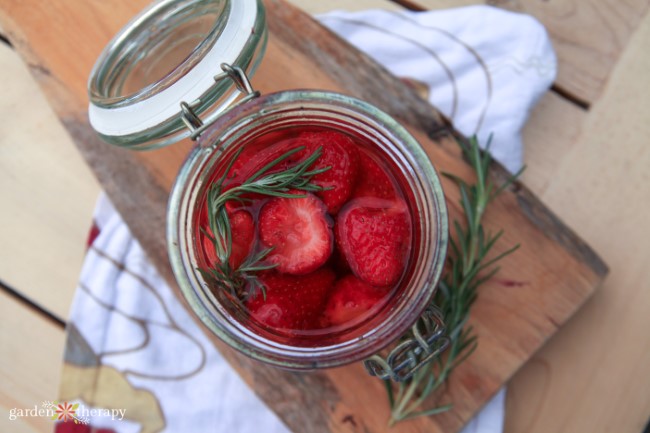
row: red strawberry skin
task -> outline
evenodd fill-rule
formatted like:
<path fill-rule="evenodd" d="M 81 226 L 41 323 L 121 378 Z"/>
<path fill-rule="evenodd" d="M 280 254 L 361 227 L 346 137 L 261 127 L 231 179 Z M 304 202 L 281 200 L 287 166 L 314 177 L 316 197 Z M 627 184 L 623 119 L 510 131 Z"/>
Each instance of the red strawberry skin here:
<path fill-rule="evenodd" d="M 307 197 L 295 198 L 275 198 L 266 203 L 259 213 L 259 234 L 261 242 L 264 246 L 274 248 L 266 260 L 277 265 L 278 272 L 300 275 L 309 273 L 317 269 L 327 261 L 333 251 L 333 239 L 332 224 L 326 213 L 326 208 L 322 201 L 311 194 L 292 190 L 292 194 L 305 194 Z"/>
<path fill-rule="evenodd" d="M 248 211 L 242 210 L 239 210 L 229 213 L 229 218 L 232 236 L 232 248 L 229 263 L 232 268 L 236 269 L 242 264 L 249 254 L 255 238 L 255 225 L 252 216 Z M 202 234 L 202 242 L 205 255 L 209 264 L 214 265 L 218 260 L 213 242 L 204 234 Z M 214 237 L 208 225 L 205 228 L 210 237 Z"/>
<path fill-rule="evenodd" d="M 294 139 L 285 139 L 269 145 L 270 146 L 256 146 L 244 149 L 234 162 L 226 178 L 223 188 L 223 193 L 235 187 L 239 186 L 268 164 L 298 146 Z M 278 164 L 272 169 L 265 173 L 266 175 L 283 171 L 298 162 L 297 158 L 294 154 L 293 158 L 289 158 L 284 160 Z M 231 212 L 242 207 L 243 203 L 233 200 L 226 202 L 226 208 Z M 266 197 L 260 194 L 248 193 L 241 197 L 250 200 L 263 199 Z"/>
<path fill-rule="evenodd" d="M 359 157 L 355 142 L 345 134 L 334 131 L 311 131 L 300 134 L 296 140 L 298 145 L 305 146 L 305 150 L 300 154 L 305 158 L 314 153 L 318 148 L 322 148 L 322 154 L 309 170 L 330 167 L 330 169 L 313 177 L 312 182 L 317 185 L 329 189 L 316 193 L 323 201 L 331 215 L 336 214 L 346 201 L 350 198 L 356 181 Z"/>
<path fill-rule="evenodd" d="M 385 169 L 369 155 L 363 152 L 359 152 L 359 169 L 356 183 L 353 194 L 354 198 L 367 198 L 371 197 L 392 200 L 397 198 L 397 192 L 395 184 L 389 177 Z"/>
<path fill-rule="evenodd" d="M 239 210 L 230 215 L 230 221 L 232 237 L 232 248 L 231 255 L 229 262 L 232 268 L 237 269 L 245 260 L 249 255 L 255 236 L 255 225 L 252 217 L 250 213 L 243 210 Z"/>
<path fill-rule="evenodd" d="M 335 274 L 329 268 L 322 268 L 310 274 L 300 276 L 281 274 L 272 271 L 263 273 L 259 275 L 260 282 L 266 287 L 266 300 L 259 292 L 255 297 L 248 300 L 246 304 L 251 316 L 256 320 L 272 328 L 280 330 L 305 330 L 318 328 L 319 319 L 327 299 L 328 293 L 335 279 Z"/>
<path fill-rule="evenodd" d="M 256 146 L 244 149 L 234 162 L 227 177 L 229 184 L 235 185 L 239 185 L 261 169 L 266 165 L 283 155 L 290 150 L 298 146 L 295 140 L 291 139 L 280 140 L 267 146 Z M 276 172 L 284 170 L 295 161 L 295 158 L 283 161 L 271 170 L 270 173 Z"/>
<path fill-rule="evenodd" d="M 411 219 L 405 204 L 401 201 L 392 201 L 368 198 L 354 200 L 344 207 L 338 215 L 336 225 L 336 240 L 353 273 L 365 282 L 375 286 L 390 286 L 396 284 L 405 268 L 411 242 Z"/>
<path fill-rule="evenodd" d="M 360 317 L 374 306 L 381 302 L 389 292 L 389 288 L 385 287 L 375 287 L 359 279 L 353 275 L 349 275 L 336 282 L 327 303 L 322 317 L 321 324 L 323 327 L 330 326 L 342 325 Z"/>

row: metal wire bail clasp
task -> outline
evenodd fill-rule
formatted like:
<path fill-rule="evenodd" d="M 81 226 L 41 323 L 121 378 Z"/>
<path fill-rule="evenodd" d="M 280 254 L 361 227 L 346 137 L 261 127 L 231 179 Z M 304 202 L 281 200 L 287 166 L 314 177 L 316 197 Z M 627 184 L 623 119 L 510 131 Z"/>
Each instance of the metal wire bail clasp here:
<path fill-rule="evenodd" d="M 245 96 L 236 103 L 230 106 L 225 110 L 221 114 L 231 110 L 236 107 L 253 99 L 260 96 L 260 92 L 253 89 L 249 79 L 245 72 L 240 67 L 231 65 L 223 62 L 221 65 L 222 72 L 212 77 L 217 85 L 225 79 L 231 79 L 239 92 Z M 196 113 L 193 108 L 197 106 L 200 101 L 195 101 L 191 104 L 181 100 L 181 118 L 191 132 L 190 136 L 194 141 L 200 136 L 211 123 L 215 121 L 218 116 L 215 116 L 212 121 L 204 122 Z"/>
<path fill-rule="evenodd" d="M 423 314 L 413 326 L 409 332 L 385 358 L 379 355 L 374 355 L 363 362 L 370 375 L 378 377 L 383 380 L 390 379 L 397 382 L 402 382 L 410 379 L 417 370 L 426 365 L 432 360 L 442 354 L 450 344 L 450 339 L 445 333 L 446 329 L 441 312 L 435 305 L 429 305 Z"/>

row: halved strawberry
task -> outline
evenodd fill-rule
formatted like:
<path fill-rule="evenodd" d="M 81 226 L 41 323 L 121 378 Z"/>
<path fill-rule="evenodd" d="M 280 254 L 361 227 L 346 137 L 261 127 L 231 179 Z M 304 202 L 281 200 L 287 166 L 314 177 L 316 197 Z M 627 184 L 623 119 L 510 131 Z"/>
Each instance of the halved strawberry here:
<path fill-rule="evenodd" d="M 277 270 L 283 273 L 298 274 L 306 274 L 315 270 L 324 264 L 331 255 L 333 248 L 333 240 L 332 225 L 326 213 L 325 204 L 313 195 L 299 191 L 291 191 L 292 194 L 306 194 L 305 198 L 275 198 L 266 203 L 261 210 L 259 216 L 259 237 L 264 246 L 274 248 L 267 260 L 277 265 Z"/>
<path fill-rule="evenodd" d="M 255 236 L 255 227 L 253 219 L 250 213 L 244 210 L 239 210 L 232 212 L 228 212 L 231 229 L 232 239 L 232 248 L 229 263 L 233 269 L 237 269 L 249 255 Z M 202 233 L 202 243 L 204 252 L 207 260 L 210 265 L 214 265 L 218 260 L 213 241 L 204 233 Z M 205 228 L 210 237 L 215 237 L 207 224 Z"/>
<path fill-rule="evenodd" d="M 323 310 L 328 292 L 334 281 L 335 277 L 334 273 L 328 268 L 322 268 L 310 274 L 298 276 L 281 274 L 274 272 L 264 272 L 259 275 L 260 282 L 266 287 L 266 300 L 260 292 L 253 298 L 249 299 L 246 303 L 252 317 L 262 323 L 275 329 L 294 330 L 300 330 L 313 329 L 317 327 L 320 314 Z"/>
<path fill-rule="evenodd" d="M 389 292 L 389 288 L 385 287 L 375 287 L 359 279 L 353 275 L 348 275 L 335 283 L 332 293 L 327 302 L 321 321 L 321 326 L 341 325 L 351 321 L 361 316 L 385 298 Z"/>
<path fill-rule="evenodd" d="M 353 197 L 358 198 L 373 197 L 383 199 L 394 199 L 398 196 L 395 184 L 390 178 L 384 168 L 369 155 L 364 152 L 359 152 L 359 172 L 353 194 Z"/>
<path fill-rule="evenodd" d="M 326 167 L 330 167 L 330 169 L 313 177 L 312 181 L 315 185 L 330 189 L 316 193 L 326 205 L 329 212 L 333 215 L 337 213 L 340 208 L 350 197 L 356 180 L 358 168 L 358 153 L 354 141 L 342 132 L 328 131 L 305 132 L 299 135 L 296 141 L 298 145 L 305 146 L 305 150 L 300 154 L 305 157 L 309 156 L 321 146 L 322 154 L 310 168 L 312 170 Z"/>
<path fill-rule="evenodd" d="M 411 242 L 411 220 L 406 205 L 401 201 L 393 201 L 369 198 L 352 200 L 342 209 L 337 218 L 336 227 L 336 240 L 352 271 L 356 276 L 370 284 L 377 286 L 390 286 L 396 283 L 404 271 Z"/>
<path fill-rule="evenodd" d="M 227 176 L 223 186 L 222 193 L 240 185 L 268 164 L 272 162 L 294 148 L 298 147 L 294 139 L 284 139 L 268 146 L 254 146 L 246 148 L 240 153 L 234 162 Z M 300 157 L 294 154 L 291 158 L 283 160 L 274 167 L 265 173 L 266 175 L 279 172 L 285 170 L 299 161 Z M 242 207 L 243 203 L 233 200 L 226 202 L 227 211 L 231 212 Z M 246 193 L 241 197 L 250 200 L 265 198 L 266 197 L 260 194 Z"/>
<path fill-rule="evenodd" d="M 231 168 L 227 177 L 229 183 L 239 185 L 265 166 L 283 155 L 290 150 L 299 146 L 294 138 L 282 139 L 284 133 L 281 132 L 271 133 L 264 136 L 264 141 L 270 144 L 265 146 L 261 145 L 254 145 L 246 147 L 238 156 Z M 284 170 L 298 159 L 294 157 L 281 162 L 269 172 L 271 173 Z M 278 140 L 273 140 L 274 136 Z"/>

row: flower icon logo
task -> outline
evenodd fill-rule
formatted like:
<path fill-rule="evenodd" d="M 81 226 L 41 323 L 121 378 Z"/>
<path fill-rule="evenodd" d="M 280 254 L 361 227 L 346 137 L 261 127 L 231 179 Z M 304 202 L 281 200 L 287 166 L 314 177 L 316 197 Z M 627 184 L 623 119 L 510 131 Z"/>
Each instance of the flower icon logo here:
<path fill-rule="evenodd" d="M 56 419 L 63 421 L 74 420 L 76 419 L 75 414 L 79 404 L 72 405 L 68 402 L 64 402 L 57 405 L 55 410 L 55 414 L 53 418 L 56 417 Z"/>
<path fill-rule="evenodd" d="M 83 407 L 81 410 L 81 414 L 76 413 L 80 406 L 79 403 L 72 404 L 67 402 L 49 401 L 44 401 L 41 406 L 48 410 L 48 416 L 51 416 L 51 420 L 58 420 L 64 423 L 71 420 L 75 424 L 88 424 L 88 418 L 83 415 Z"/>

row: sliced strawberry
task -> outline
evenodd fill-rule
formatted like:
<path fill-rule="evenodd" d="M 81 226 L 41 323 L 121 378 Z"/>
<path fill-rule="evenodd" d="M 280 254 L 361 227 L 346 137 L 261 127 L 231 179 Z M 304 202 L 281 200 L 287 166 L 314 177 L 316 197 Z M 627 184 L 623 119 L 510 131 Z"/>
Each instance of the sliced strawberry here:
<path fill-rule="evenodd" d="M 283 155 L 290 150 L 299 146 L 294 139 L 285 139 L 266 146 L 253 146 L 246 148 L 242 151 L 234 162 L 227 177 L 230 183 L 238 185 L 246 180 L 265 166 Z M 295 162 L 296 158 L 283 161 L 271 170 L 270 173 L 280 171 L 287 168 L 290 165 Z"/>
<path fill-rule="evenodd" d="M 270 262 L 277 265 L 277 270 L 283 273 L 298 274 L 306 274 L 315 270 L 324 264 L 332 253 L 333 247 L 333 238 L 332 227 L 324 203 L 310 193 L 306 197 L 298 198 L 275 198 L 266 203 L 259 213 L 259 233 L 262 244 L 267 247 L 272 247 L 274 251 L 267 257 Z M 299 191 L 291 191 L 295 194 L 304 194 Z"/>
<path fill-rule="evenodd" d="M 326 205 L 329 212 L 334 215 L 350 197 L 355 183 L 358 169 L 358 153 L 355 142 L 347 135 L 334 131 L 320 131 L 316 132 L 305 132 L 299 135 L 296 141 L 298 145 L 305 146 L 305 150 L 300 154 L 305 157 L 309 156 L 321 146 L 322 154 L 310 168 L 312 170 L 326 167 L 330 167 L 330 169 L 313 177 L 312 182 L 317 185 L 329 189 L 316 193 Z"/>
<path fill-rule="evenodd" d="M 229 260 L 230 265 L 233 269 L 237 269 L 249 255 L 255 236 L 255 227 L 253 219 L 250 213 L 244 210 L 238 210 L 229 214 L 232 238 L 232 248 Z M 204 233 L 202 233 L 202 243 L 205 255 L 207 260 L 210 265 L 214 265 L 218 260 L 213 241 Z M 210 228 L 206 224 L 205 228 L 210 237 L 214 237 Z"/>
<path fill-rule="evenodd" d="M 364 152 L 359 152 L 359 172 L 353 194 L 355 198 L 373 197 L 383 199 L 395 199 L 397 196 L 396 187 L 394 183 L 390 178 L 384 168 L 369 155 Z"/>
<path fill-rule="evenodd" d="M 250 213 L 243 210 L 239 210 L 230 215 L 230 221 L 232 237 L 232 249 L 229 261 L 230 265 L 236 270 L 245 260 L 249 255 L 255 235 L 255 225 L 252 217 Z"/>
<path fill-rule="evenodd" d="M 385 287 L 375 287 L 363 281 L 352 275 L 348 275 L 336 283 L 326 305 L 323 315 L 321 325 L 324 326 L 341 325 L 351 321 L 361 316 L 385 298 L 389 292 L 389 288 Z"/>
<path fill-rule="evenodd" d="M 377 286 L 390 286 L 396 283 L 404 271 L 411 241 L 411 219 L 404 202 L 367 198 L 353 200 L 341 210 L 337 218 L 336 227 L 336 237 L 339 248 L 345 257 L 353 273 L 367 283 Z"/>
<path fill-rule="evenodd" d="M 267 146 L 254 146 L 244 149 L 234 162 L 229 172 L 223 187 L 223 192 L 227 191 L 235 187 L 240 185 L 267 165 L 283 155 L 287 152 L 299 146 L 294 139 L 286 139 Z M 265 175 L 278 172 L 283 171 L 295 164 L 302 158 L 296 154 L 291 157 L 283 160 L 274 167 L 266 172 Z M 243 203 L 233 200 L 229 200 L 226 204 L 227 209 L 231 212 L 242 207 Z M 242 198 L 250 200 L 266 198 L 264 195 L 249 193 L 242 195 Z"/>
<path fill-rule="evenodd" d="M 274 272 L 265 272 L 260 274 L 259 278 L 266 291 L 266 299 L 259 293 L 245 303 L 252 317 L 263 324 L 277 329 L 292 330 L 300 330 L 313 329 L 318 326 L 319 317 L 324 307 L 327 295 L 335 279 L 334 273 L 329 268 L 322 268 L 310 274 L 298 276 L 281 274 Z"/>

